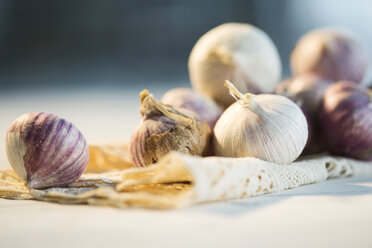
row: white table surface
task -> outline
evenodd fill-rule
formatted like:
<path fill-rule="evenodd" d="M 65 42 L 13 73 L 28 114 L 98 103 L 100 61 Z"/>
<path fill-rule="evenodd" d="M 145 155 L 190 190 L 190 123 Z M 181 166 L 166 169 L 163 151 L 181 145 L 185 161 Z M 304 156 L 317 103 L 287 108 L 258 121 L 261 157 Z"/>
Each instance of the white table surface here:
<path fill-rule="evenodd" d="M 270 247 L 372 247 L 372 177 L 330 180 L 326 182 L 302 187 L 274 194 L 221 203 L 209 204 L 179 210 L 163 211 L 136 209 L 118 209 L 106 207 L 66 205 L 33 201 L 21 201 L 0 199 L 0 247 L 115 247 Z M 19 92 L 0 96 L 0 140 L 4 140 L 6 128 L 17 116 L 30 111 L 42 111 L 55 113 L 68 119 L 77 125 L 84 134 L 89 142 L 119 142 L 128 140 L 139 119 L 137 94 L 140 87 L 129 90 L 79 90 L 73 93 L 68 90 Z M 4 142 L 0 142 L 0 169 L 10 168 L 5 155 Z M 154 94 L 158 96 L 165 90 L 157 89 Z"/>

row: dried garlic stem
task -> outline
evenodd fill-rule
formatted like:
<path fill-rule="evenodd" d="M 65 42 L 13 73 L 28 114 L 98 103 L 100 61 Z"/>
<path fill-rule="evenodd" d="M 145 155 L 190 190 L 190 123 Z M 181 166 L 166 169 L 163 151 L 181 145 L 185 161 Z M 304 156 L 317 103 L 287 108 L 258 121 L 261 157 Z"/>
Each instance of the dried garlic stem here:
<path fill-rule="evenodd" d="M 148 90 L 144 89 L 140 94 L 141 109 L 141 113 L 144 113 L 146 109 L 147 110 L 151 110 L 156 109 L 158 110 L 166 116 L 173 120 L 187 124 L 191 124 L 195 123 L 195 118 L 192 116 L 190 116 L 180 112 L 169 106 L 156 101 L 152 94 L 149 94 Z"/>
<path fill-rule="evenodd" d="M 224 86 L 228 88 L 229 90 L 230 95 L 234 98 L 244 107 L 250 107 L 251 103 L 254 101 L 253 98 L 256 95 L 249 93 L 248 93 L 244 95 L 229 81 L 227 80 L 225 80 Z"/>

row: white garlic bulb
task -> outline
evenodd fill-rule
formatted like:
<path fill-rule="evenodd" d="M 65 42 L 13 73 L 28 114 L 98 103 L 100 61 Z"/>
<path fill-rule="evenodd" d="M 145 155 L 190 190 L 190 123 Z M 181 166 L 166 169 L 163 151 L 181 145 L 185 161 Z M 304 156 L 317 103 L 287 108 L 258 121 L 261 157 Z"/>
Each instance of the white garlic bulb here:
<path fill-rule="evenodd" d="M 281 164 L 288 164 L 294 161 L 301 153 L 305 146 L 308 136 L 308 130 L 306 118 L 299 107 L 293 102 L 284 96 L 268 94 L 255 95 L 251 94 L 241 94 L 230 82 L 226 81 L 225 86 L 229 88 L 230 93 L 237 101 L 228 108 L 221 116 L 217 122 L 214 131 L 214 146 L 215 154 L 219 156 L 232 157 L 255 157 L 263 160 Z"/>
<path fill-rule="evenodd" d="M 274 43 L 265 32 L 249 24 L 241 23 L 227 23 L 214 28 L 202 36 L 197 42 L 193 48 L 190 55 L 188 64 L 190 79 L 195 90 L 210 97 L 223 106 L 227 107 L 234 102 L 224 87 L 224 80 L 227 79 L 234 82 L 235 86 L 242 92 L 261 93 L 270 93 L 274 91 L 281 77 L 281 63 L 279 55 Z"/>

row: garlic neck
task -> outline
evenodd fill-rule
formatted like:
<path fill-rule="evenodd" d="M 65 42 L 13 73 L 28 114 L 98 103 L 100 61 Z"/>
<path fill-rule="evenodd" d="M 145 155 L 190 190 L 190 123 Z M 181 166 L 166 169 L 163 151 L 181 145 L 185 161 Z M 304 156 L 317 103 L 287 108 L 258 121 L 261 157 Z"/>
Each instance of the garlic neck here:
<path fill-rule="evenodd" d="M 140 106 L 140 111 L 142 115 L 154 111 L 159 111 L 164 115 L 171 119 L 182 123 L 189 124 L 195 123 L 195 118 L 192 116 L 187 115 L 178 111 L 171 106 L 159 102 L 154 98 L 152 94 L 151 94 L 145 89 L 139 95 L 141 107 Z"/>
<path fill-rule="evenodd" d="M 261 108 L 255 99 L 255 95 L 250 93 L 242 94 L 230 81 L 226 80 L 224 86 L 228 88 L 230 95 L 237 100 L 237 101 L 241 106 L 246 107 L 250 109 L 255 112 L 263 110 Z"/>

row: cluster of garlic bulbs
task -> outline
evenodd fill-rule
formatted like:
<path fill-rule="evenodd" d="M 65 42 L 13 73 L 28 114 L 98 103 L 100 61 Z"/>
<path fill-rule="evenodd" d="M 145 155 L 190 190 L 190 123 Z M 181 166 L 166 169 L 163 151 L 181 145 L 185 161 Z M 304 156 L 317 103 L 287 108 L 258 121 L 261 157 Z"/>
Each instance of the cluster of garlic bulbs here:
<path fill-rule="evenodd" d="M 212 129 L 213 139 L 207 155 L 235 157 L 254 157 L 281 164 L 288 164 L 295 160 L 301 153 L 307 141 L 308 135 L 307 121 L 300 108 L 294 102 L 283 96 L 259 93 L 272 93 L 278 85 L 281 75 L 281 63 L 277 49 L 268 35 L 261 30 L 251 25 L 243 23 L 225 23 L 209 31 L 198 40 L 191 52 L 188 64 L 191 82 L 194 90 L 180 89 L 171 90 L 161 100 L 172 107 L 191 110 L 201 120 L 207 121 Z M 158 136 L 166 137 L 175 135 L 174 129 L 175 121 L 171 126 L 167 120 L 165 129 L 152 132 L 147 131 L 142 135 L 137 135 L 146 129 L 143 125 L 150 122 L 155 127 L 165 125 L 164 120 L 153 114 L 147 114 L 133 136 L 131 143 L 131 152 L 136 164 L 140 166 L 147 166 L 158 160 L 152 155 L 154 150 L 161 150 L 162 155 L 172 150 L 183 151 L 185 140 L 190 140 L 195 136 L 183 135 L 183 131 L 176 134 L 179 140 L 173 139 L 165 144 L 158 140 L 145 150 L 144 146 L 148 137 L 144 134 L 153 133 Z M 217 104 L 227 109 L 223 114 Z M 225 80 L 232 80 L 234 84 L 227 82 L 225 88 Z M 237 102 L 229 95 L 229 91 L 236 98 Z M 190 154 L 200 155 L 199 151 Z M 164 150 L 159 147 L 169 147 Z M 244 95 L 239 92 L 250 93 Z M 159 113 L 158 109 L 153 113 Z M 168 135 L 162 135 L 163 131 Z"/>
<path fill-rule="evenodd" d="M 360 84 L 366 76 L 370 63 L 367 48 L 358 36 L 349 31 L 337 29 L 321 29 L 312 31 L 302 37 L 296 45 L 291 55 L 291 68 L 294 76 L 280 85 L 281 69 L 281 61 L 277 50 L 273 42 L 265 32 L 249 24 L 241 23 L 227 23 L 216 27 L 205 34 L 197 41 L 191 52 L 188 63 L 190 79 L 193 89 L 173 89 L 163 96 L 162 102 L 157 101 L 146 89 L 140 93 L 142 119 L 132 137 L 129 148 L 134 165 L 140 167 L 150 166 L 171 151 L 177 151 L 197 156 L 212 155 L 231 157 L 253 157 L 279 164 L 289 164 L 299 157 L 308 141 L 309 129 L 318 134 L 322 132 L 322 138 L 327 140 L 311 139 L 320 142 L 332 153 L 351 157 L 362 160 L 372 160 L 372 127 L 371 111 L 372 93 Z M 13 122 L 8 130 L 6 138 L 6 151 L 10 163 L 19 177 L 26 181 L 29 188 L 44 188 L 68 185 L 80 177 L 88 164 L 89 156 L 88 146 L 81 132 L 70 122 L 56 115 L 39 112 L 31 112 L 20 117 Z M 279 95 L 270 94 L 275 90 Z"/>

